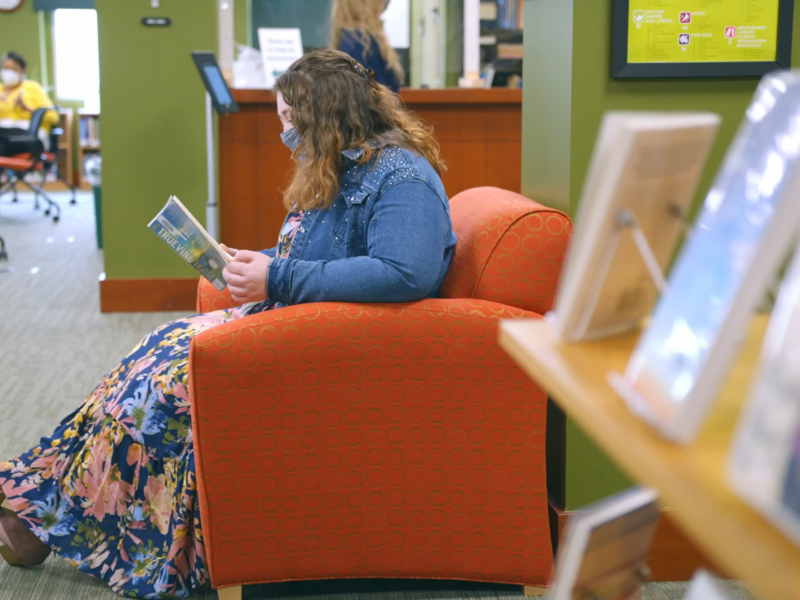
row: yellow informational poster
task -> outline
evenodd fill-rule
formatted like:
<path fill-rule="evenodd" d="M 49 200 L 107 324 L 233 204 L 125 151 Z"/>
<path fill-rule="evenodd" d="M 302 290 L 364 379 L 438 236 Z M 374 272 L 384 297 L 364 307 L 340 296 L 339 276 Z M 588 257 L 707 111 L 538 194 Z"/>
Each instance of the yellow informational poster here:
<path fill-rule="evenodd" d="M 630 16 L 628 27 L 628 63 L 772 62 L 776 60 L 777 51 L 779 0 L 629 0 Z"/>

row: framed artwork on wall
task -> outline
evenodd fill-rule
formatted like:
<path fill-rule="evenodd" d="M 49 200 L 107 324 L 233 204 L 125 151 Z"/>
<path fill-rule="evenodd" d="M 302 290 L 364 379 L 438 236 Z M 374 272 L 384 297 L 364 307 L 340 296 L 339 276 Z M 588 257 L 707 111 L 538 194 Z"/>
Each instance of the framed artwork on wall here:
<path fill-rule="evenodd" d="M 612 65 L 611 78 L 759 77 L 773 70 L 789 68 L 791 60 L 793 5 L 795 0 L 760 0 L 756 2 L 736 1 L 710 2 L 706 0 L 613 0 Z"/>

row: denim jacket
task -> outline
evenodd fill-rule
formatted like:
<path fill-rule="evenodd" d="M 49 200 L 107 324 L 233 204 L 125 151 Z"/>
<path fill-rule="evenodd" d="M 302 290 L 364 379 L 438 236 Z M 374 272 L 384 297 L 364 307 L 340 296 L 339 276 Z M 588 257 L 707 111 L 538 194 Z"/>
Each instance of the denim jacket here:
<path fill-rule="evenodd" d="M 326 210 L 306 210 L 291 246 L 288 258 L 275 258 L 275 248 L 263 252 L 273 258 L 268 271 L 267 290 L 269 301 L 285 305 L 325 301 L 371 303 L 406 302 L 435 296 L 446 272 L 456 240 L 451 224 L 448 200 L 439 176 L 425 159 L 397 146 L 385 145 L 369 162 L 360 165 L 356 162 L 363 152 L 359 149 L 345 150 L 337 197 Z"/>

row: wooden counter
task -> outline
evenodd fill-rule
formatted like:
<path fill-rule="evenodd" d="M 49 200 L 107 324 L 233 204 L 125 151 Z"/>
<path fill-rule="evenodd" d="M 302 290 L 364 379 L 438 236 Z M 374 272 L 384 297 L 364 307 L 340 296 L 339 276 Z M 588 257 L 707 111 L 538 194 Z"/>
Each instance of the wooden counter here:
<path fill-rule="evenodd" d="M 274 246 L 285 213 L 281 193 L 291 166 L 288 151 L 280 141 L 281 126 L 276 113 L 276 101 L 273 93 L 260 90 L 234 90 L 233 95 L 240 108 L 240 113 L 221 116 L 219 120 L 220 160 L 220 240 L 234 248 L 261 249 Z M 442 179 L 449 197 L 469 188 L 488 185 L 519 192 L 521 176 L 521 90 L 500 89 L 482 90 L 447 89 L 443 90 L 404 89 L 399 93 L 407 107 L 432 126 L 448 169 Z"/>

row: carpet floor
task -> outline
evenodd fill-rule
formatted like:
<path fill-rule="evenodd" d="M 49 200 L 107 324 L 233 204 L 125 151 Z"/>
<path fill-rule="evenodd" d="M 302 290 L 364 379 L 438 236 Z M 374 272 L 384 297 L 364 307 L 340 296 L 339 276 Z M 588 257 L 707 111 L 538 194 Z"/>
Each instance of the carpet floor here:
<path fill-rule="evenodd" d="M 5 241 L 10 260 L 0 262 L 0 432 L 0 457 L 10 457 L 25 451 L 79 405 L 107 371 L 154 327 L 184 313 L 100 314 L 97 279 L 102 271 L 102 252 L 96 249 L 92 197 L 84 192 L 76 205 L 69 205 L 67 194 L 51 194 L 62 207 L 61 221 L 56 224 L 33 209 L 33 196 L 21 194 L 19 203 L 10 204 L 6 196 L 0 204 L 0 235 Z M 312 600 L 445 600 L 454 599 L 497 600 L 522 598 L 520 587 L 444 581 L 346 580 L 259 585 L 245 588 L 244 599 L 302 598 Z M 109 600 L 117 597 L 104 584 L 82 575 L 54 556 L 41 567 L 33 569 L 12 568 L 0 560 L 0 600 Z M 647 584 L 642 600 L 680 600 L 686 591 L 686 583 Z M 755 600 L 754 596 L 738 582 L 728 582 L 732 600 Z M 213 600 L 218 596 L 208 585 L 193 594 L 195 600 Z"/>

